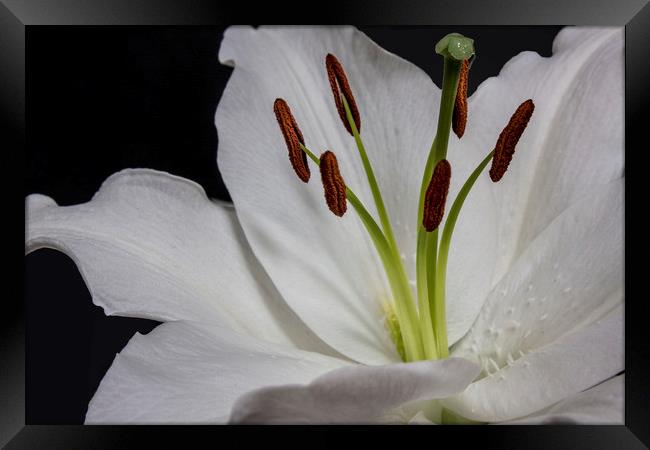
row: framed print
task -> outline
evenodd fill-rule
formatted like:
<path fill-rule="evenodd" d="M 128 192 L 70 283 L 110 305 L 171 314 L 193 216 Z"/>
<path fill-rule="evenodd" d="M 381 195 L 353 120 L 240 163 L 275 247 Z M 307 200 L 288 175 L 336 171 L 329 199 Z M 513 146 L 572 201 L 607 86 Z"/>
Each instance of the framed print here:
<path fill-rule="evenodd" d="M 640 136 L 649 64 L 645 56 L 647 7 L 630 3 L 629 8 L 523 10 L 519 4 L 509 13 L 471 9 L 464 17 L 423 14 L 423 4 L 401 11 L 395 24 L 355 7 L 327 21 L 359 25 L 227 25 L 247 17 L 225 5 L 165 6 L 159 17 L 116 7 L 108 24 L 107 10 L 5 6 L 3 19 L 8 168 L 23 164 L 25 176 L 11 216 L 25 235 L 23 301 L 6 318 L 3 442 L 13 449 L 45 442 L 68 448 L 135 445 L 135 439 L 217 439 L 218 433 L 240 433 L 241 427 L 190 427 L 208 425 L 303 425 L 445 425 L 436 432 L 474 437 L 498 447 L 642 448 L 648 441 L 644 418 L 647 413 L 647 332 L 639 322 L 647 308 L 628 294 L 637 267 L 624 243 L 634 235 L 634 188 L 630 188 L 627 158 Z M 429 427 L 373 427 L 383 430 L 426 432 Z"/>

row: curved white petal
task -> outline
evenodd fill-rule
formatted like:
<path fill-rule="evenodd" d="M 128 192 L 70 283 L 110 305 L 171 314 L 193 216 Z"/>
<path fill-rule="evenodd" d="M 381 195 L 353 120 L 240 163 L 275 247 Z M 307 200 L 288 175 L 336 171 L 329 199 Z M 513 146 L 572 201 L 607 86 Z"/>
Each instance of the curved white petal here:
<path fill-rule="evenodd" d="M 265 27 L 261 28 L 235 27 L 226 31 L 219 55 L 220 62 L 236 66 L 217 109 L 216 121 L 219 137 L 218 163 L 251 247 L 290 306 L 325 341 L 344 354 L 365 363 L 378 364 L 396 361 L 398 357 L 383 323 L 383 304 L 389 295 L 382 269 L 373 247 L 352 207 L 341 220 L 327 210 L 317 167 L 311 162 L 312 180 L 306 185 L 300 182 L 290 166 L 285 145 L 273 113 L 273 102 L 278 97 L 284 98 L 291 107 L 309 148 L 318 154 L 329 148 L 336 153 L 346 183 L 374 213 L 372 199 L 353 138 L 345 130 L 336 112 L 326 73 L 324 60 L 327 53 L 334 53 L 344 66 L 361 112 L 361 134 L 372 163 L 410 273 L 414 273 L 416 207 L 423 167 L 435 131 L 439 91 L 425 74 L 415 66 L 383 50 L 360 32 L 350 27 Z"/>
<path fill-rule="evenodd" d="M 308 330 L 283 301 L 251 252 L 232 209 L 211 202 L 200 186 L 188 180 L 152 170 L 140 169 L 123 171 L 108 178 L 89 203 L 59 208 L 48 196 L 32 195 L 27 198 L 26 248 L 27 252 L 43 247 L 55 248 L 69 255 L 76 263 L 92 295 L 94 303 L 104 308 L 106 314 L 148 318 L 162 321 L 188 319 L 219 324 L 271 341 L 328 351 L 325 345 Z"/>
<path fill-rule="evenodd" d="M 483 421 L 508 420 L 533 413 L 614 375 L 623 369 L 622 346 L 623 331 L 621 318 L 623 262 L 622 234 L 623 230 L 623 179 L 611 182 L 579 200 L 561 214 L 527 247 L 488 298 L 470 332 L 454 347 L 452 354 L 479 362 L 488 376 L 473 384 L 460 396 L 445 402 L 449 407 L 467 418 Z M 601 322 L 581 328 L 606 314 L 618 305 L 617 309 Z"/>
<path fill-rule="evenodd" d="M 558 403 L 538 413 L 526 417 L 501 423 L 505 425 L 558 424 L 616 425 L 622 425 L 624 421 L 624 375 L 620 375 Z"/>
<path fill-rule="evenodd" d="M 623 313 L 621 305 L 604 318 L 517 359 L 508 366 L 471 384 L 462 394 L 441 401 L 446 407 L 469 419 L 485 422 L 505 421 L 532 414 L 601 382 L 621 372 L 624 368 L 623 347 Z"/>
<path fill-rule="evenodd" d="M 518 105 L 529 97 L 535 102 L 535 112 L 519 143 L 512 163 L 502 181 L 491 186 L 497 200 L 499 256 L 493 282 L 498 281 L 528 244 L 560 213 L 579 198 L 603 184 L 623 175 L 623 28 L 563 28 L 554 41 L 552 58 L 544 58 L 533 52 L 523 52 L 506 64 L 498 76 L 484 81 L 469 101 L 469 117 L 466 134 L 460 142 L 454 140 L 450 154 L 474 152 L 485 154 L 493 148 L 499 134 Z"/>
<path fill-rule="evenodd" d="M 502 367 L 511 359 L 516 359 L 522 352 L 527 353 L 548 343 L 571 331 L 600 317 L 622 302 L 623 272 L 623 180 L 619 179 L 584 197 L 563 212 L 532 242 L 490 294 L 470 331 L 452 350 L 453 355 L 483 362 L 484 371 L 494 372 L 495 366 Z"/>
<path fill-rule="evenodd" d="M 479 371 L 478 365 L 464 359 L 451 358 L 443 360 L 381 366 L 349 366 L 324 374 L 307 385 L 291 385 L 264 388 L 245 395 L 234 405 L 231 421 L 237 423 L 367 423 L 379 420 L 394 409 L 409 402 L 446 397 L 460 392 L 475 378 Z"/>
<path fill-rule="evenodd" d="M 219 327 L 201 323 L 180 321 L 163 323 L 146 335 L 136 334 L 116 357 L 89 405 L 85 424 L 144 424 L 223 423 L 227 421 L 233 404 L 238 397 L 251 390 L 265 386 L 308 382 L 320 375 L 350 363 L 339 359 L 269 343 Z"/>

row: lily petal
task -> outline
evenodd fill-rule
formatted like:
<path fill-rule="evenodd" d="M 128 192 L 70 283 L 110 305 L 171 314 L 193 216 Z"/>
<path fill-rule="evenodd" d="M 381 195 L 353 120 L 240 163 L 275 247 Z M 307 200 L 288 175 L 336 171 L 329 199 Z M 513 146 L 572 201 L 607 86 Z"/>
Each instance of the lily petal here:
<path fill-rule="evenodd" d="M 602 185 L 622 176 L 623 166 L 623 97 L 624 37 L 622 28 L 579 28 L 564 28 L 554 40 L 552 57 L 544 58 L 533 52 L 523 52 L 506 64 L 498 76 L 482 83 L 469 101 L 469 118 L 466 134 L 460 142 L 454 139 L 453 143 L 459 153 L 479 150 L 483 155 L 492 148 L 500 132 L 518 105 L 529 97 L 535 104 L 535 111 L 517 147 L 517 152 L 503 180 L 491 187 L 497 201 L 499 257 L 494 275 L 494 282 L 498 281 L 527 246 L 561 212 L 584 195 Z"/>
<path fill-rule="evenodd" d="M 238 217 L 254 252 L 287 302 L 315 333 L 343 354 L 367 364 L 381 364 L 399 360 L 384 324 L 382 303 L 389 298 L 385 276 L 370 240 L 353 211 L 339 219 L 331 214 L 323 200 L 323 187 L 315 179 L 306 185 L 296 178 L 287 159 L 285 144 L 273 114 L 273 102 L 279 96 L 288 102 L 309 148 L 317 154 L 326 149 L 335 151 L 344 180 L 374 214 L 372 199 L 353 138 L 345 130 L 336 111 L 325 70 L 325 55 L 334 53 L 344 66 L 361 113 L 361 132 L 410 273 L 414 275 L 416 205 L 423 168 L 435 131 L 439 91 L 425 74 L 415 66 L 383 50 L 362 33 L 350 27 L 265 27 L 261 28 L 235 27 L 226 31 L 219 55 L 220 62 L 236 66 L 217 109 L 216 122 L 219 135 L 218 163 L 235 205 Z"/>
<path fill-rule="evenodd" d="M 563 212 L 531 243 L 490 295 L 471 330 L 452 350 L 452 355 L 479 361 L 486 377 L 471 385 L 463 394 L 445 403 L 461 415 L 471 419 L 490 422 L 512 419 L 533 413 L 614 375 L 623 369 L 622 348 L 622 230 L 623 180 L 619 179 L 584 197 Z M 604 320 L 593 323 L 615 308 Z"/>
<path fill-rule="evenodd" d="M 470 331 L 452 350 L 452 355 L 483 361 L 484 370 L 493 372 L 495 363 L 499 367 L 505 366 L 510 358 L 516 359 L 521 352 L 528 353 L 601 317 L 623 302 L 623 180 L 619 179 L 584 197 L 562 213 L 532 242 L 489 296 Z"/>
<path fill-rule="evenodd" d="M 147 318 L 162 321 L 188 319 L 218 324 L 271 341 L 317 349 L 326 353 L 331 351 L 307 329 L 283 301 L 251 252 L 236 219 L 233 209 L 212 203 L 199 185 L 188 180 L 152 170 L 139 169 L 123 171 L 108 178 L 89 203 L 61 208 L 50 198 L 42 195 L 32 195 L 27 198 L 26 252 L 43 247 L 50 247 L 64 252 L 75 261 L 96 304 L 104 308 L 105 314 Z"/>
<path fill-rule="evenodd" d="M 513 424 L 518 425 L 547 424 L 578 424 L 601 425 L 619 425 L 624 423 L 624 375 L 620 375 L 558 403 L 537 414 L 507 422 L 501 423 L 505 425 Z"/>
<path fill-rule="evenodd" d="M 367 423 L 380 420 L 383 415 L 407 402 L 446 397 L 460 392 L 478 375 L 479 367 L 466 359 L 450 358 L 443 360 L 381 366 L 350 366 L 335 370 L 319 377 L 307 385 L 292 385 L 263 388 L 245 395 L 234 405 L 231 421 L 238 423 Z"/>
<path fill-rule="evenodd" d="M 621 305 L 607 316 L 576 332 L 566 335 L 554 342 L 516 360 L 511 365 L 473 383 L 461 394 L 442 401 L 446 407 L 467 418 L 484 422 L 505 421 L 532 414 L 601 382 L 621 372 L 624 368 L 623 347 L 623 313 Z"/>
<path fill-rule="evenodd" d="M 216 326 L 192 322 L 179 321 L 162 324 L 146 335 L 136 334 L 116 357 L 89 405 L 85 424 L 146 424 L 223 423 L 227 421 L 233 404 L 237 398 L 248 391 L 264 386 L 308 382 L 328 371 L 344 366 L 350 362 L 318 354 L 269 343 Z"/>

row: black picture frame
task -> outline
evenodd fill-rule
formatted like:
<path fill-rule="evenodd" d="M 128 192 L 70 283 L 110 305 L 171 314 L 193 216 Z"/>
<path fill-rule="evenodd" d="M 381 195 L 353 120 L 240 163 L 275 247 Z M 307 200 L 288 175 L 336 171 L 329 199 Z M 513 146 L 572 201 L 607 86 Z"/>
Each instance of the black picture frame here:
<path fill-rule="evenodd" d="M 592 2 L 585 0 L 568 4 L 560 1 L 539 2 L 518 0 L 499 2 L 498 8 L 480 2 L 438 2 L 434 7 L 427 1 L 415 1 L 408 5 L 381 0 L 372 8 L 350 5 L 335 11 L 328 5 L 312 8 L 300 22 L 343 22 L 371 24 L 402 24 L 543 25 L 604 25 L 625 26 L 626 44 L 626 148 L 647 149 L 646 126 L 650 72 L 650 61 L 646 50 L 650 40 L 650 8 L 646 1 Z M 244 8 L 239 10 L 209 1 L 181 2 L 158 1 L 132 2 L 61 1 L 57 2 L 14 0 L 0 4 L 0 53 L 2 72 L 1 92 L 3 133 L 3 164 L 16 174 L 24 164 L 21 156 L 25 143 L 25 27 L 34 25 L 93 24 L 111 25 L 122 24 L 214 24 L 259 21 L 287 22 L 288 17 L 277 10 L 257 9 L 255 18 Z M 646 299 L 632 297 L 636 272 L 643 269 L 634 264 L 639 249 L 626 246 L 626 325 L 626 371 L 625 426 L 472 427 L 471 432 L 465 427 L 441 427 L 434 432 L 456 439 L 471 438 L 492 448 L 643 448 L 650 443 L 650 397 L 648 360 L 650 356 L 648 330 L 644 323 L 650 312 Z M 24 311 L 20 299 L 24 287 L 17 282 L 22 277 L 5 273 L 8 294 L 2 320 L 0 358 L 2 369 L 0 373 L 0 443 L 10 448 L 110 448 L 136 445 L 138 439 L 145 439 L 148 447 L 160 443 L 164 448 L 175 442 L 191 442 L 198 437 L 207 443 L 217 444 L 222 428 L 185 426 L 169 427 L 99 426 L 24 426 Z M 2 178 L 3 192 L 10 192 L 9 201 L 11 207 L 5 219 L 17 236 L 24 227 L 24 200 L 22 191 L 15 192 L 20 182 L 8 175 Z M 626 167 L 626 241 L 640 235 L 638 228 L 643 225 L 633 220 L 634 191 L 643 193 L 643 189 L 633 186 L 635 175 L 644 165 L 627 162 Z M 14 236 L 8 240 L 4 250 L 9 262 L 23 258 L 24 248 L 20 238 Z M 248 433 L 240 427 L 232 431 L 242 438 Z M 323 437 L 324 431 L 310 427 L 309 432 Z M 374 428 L 372 434 L 383 435 L 386 431 Z M 626 150 L 626 160 L 636 157 Z M 19 272 L 23 264 L 13 263 Z"/>

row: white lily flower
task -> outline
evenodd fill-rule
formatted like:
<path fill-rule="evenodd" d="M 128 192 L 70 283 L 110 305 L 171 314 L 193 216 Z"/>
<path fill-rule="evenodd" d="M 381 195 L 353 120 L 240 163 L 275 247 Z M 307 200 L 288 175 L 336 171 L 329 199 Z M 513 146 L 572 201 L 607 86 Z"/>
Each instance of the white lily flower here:
<path fill-rule="evenodd" d="M 421 423 L 479 422 L 484 423 L 623 423 L 623 403 L 623 294 L 623 31 L 617 28 L 567 28 L 556 37 L 550 59 L 526 51 L 509 62 L 497 77 L 486 80 L 468 101 L 469 118 L 462 140 L 451 134 L 447 156 L 453 171 L 448 197 L 454 200 L 466 179 L 491 150 L 512 113 L 525 99 L 533 99 L 536 107 L 502 183 L 494 184 L 485 173 L 477 178 L 458 218 L 449 255 L 446 296 L 446 333 L 450 358 L 434 348 L 435 358 L 397 350 L 400 337 L 408 348 L 406 320 L 390 329 L 386 321 L 402 314 L 393 302 L 394 293 L 372 239 L 354 211 L 337 218 L 327 209 L 319 179 L 303 184 L 293 173 L 272 107 L 278 96 L 289 104 L 309 149 L 335 152 L 345 185 L 353 189 L 374 217 L 381 217 L 352 137 L 340 122 L 325 69 L 325 55 L 332 54 L 343 64 L 360 113 L 362 137 L 388 212 L 406 276 L 415 284 L 419 198 L 423 172 L 436 130 L 441 92 L 421 69 L 380 48 L 361 32 L 351 27 L 234 27 L 227 30 L 218 57 L 235 68 L 217 110 L 218 162 L 235 207 L 208 199 L 199 184 L 168 174 L 145 169 L 128 169 L 110 177 L 89 203 L 61 208 L 49 197 L 31 194 L 27 199 L 26 252 L 46 246 L 63 251 L 75 261 L 96 303 L 109 314 L 165 321 L 148 335 L 136 334 L 116 357 L 89 406 L 85 423 L 331 423 L 402 422 Z"/>

